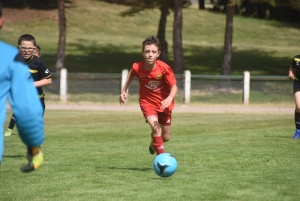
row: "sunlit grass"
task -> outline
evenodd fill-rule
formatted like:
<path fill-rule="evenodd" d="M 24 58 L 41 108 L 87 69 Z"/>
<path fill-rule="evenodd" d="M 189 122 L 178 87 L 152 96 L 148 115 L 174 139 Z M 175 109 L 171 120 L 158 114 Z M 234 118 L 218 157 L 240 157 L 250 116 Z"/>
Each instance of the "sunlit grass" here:
<path fill-rule="evenodd" d="M 165 144 L 166 151 L 172 153 L 178 161 L 178 170 L 172 177 L 165 179 L 159 178 L 152 169 L 153 156 L 149 154 L 147 149 L 150 139 L 150 127 L 144 122 L 141 112 L 81 111 L 61 111 L 47 110 L 45 114 L 45 126 L 46 140 L 42 147 L 46 163 L 37 171 L 29 174 L 22 174 L 18 168 L 26 162 L 25 155 L 26 147 L 19 141 L 16 129 L 11 137 L 5 137 L 5 152 L 0 171 L 1 175 L 0 193 L 2 200 L 126 200 L 198 200 L 279 200 L 297 200 L 300 195 L 297 189 L 300 184 L 300 178 L 296 171 L 299 165 L 299 141 L 291 137 L 294 131 L 293 116 L 289 114 L 205 114 L 173 113 L 172 134 L 171 141 Z"/>

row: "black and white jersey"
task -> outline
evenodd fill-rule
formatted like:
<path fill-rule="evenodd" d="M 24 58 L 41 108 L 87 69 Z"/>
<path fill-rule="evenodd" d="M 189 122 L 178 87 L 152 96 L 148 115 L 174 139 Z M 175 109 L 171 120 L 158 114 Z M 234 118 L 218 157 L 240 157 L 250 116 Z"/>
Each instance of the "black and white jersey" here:
<path fill-rule="evenodd" d="M 35 81 L 39 81 L 43 79 L 47 79 L 51 78 L 51 75 L 49 70 L 46 66 L 42 59 L 38 57 L 33 55 L 30 59 L 25 62 L 29 65 L 29 70 L 34 80 Z M 44 97 L 43 91 L 41 87 L 37 87 L 39 97 L 41 98 Z"/>

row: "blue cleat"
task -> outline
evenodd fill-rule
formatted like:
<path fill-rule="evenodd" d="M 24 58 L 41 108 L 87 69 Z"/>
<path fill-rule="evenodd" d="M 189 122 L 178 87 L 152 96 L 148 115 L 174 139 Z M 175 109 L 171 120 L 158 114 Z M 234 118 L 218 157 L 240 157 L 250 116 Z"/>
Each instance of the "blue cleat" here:
<path fill-rule="evenodd" d="M 294 139 L 300 138 L 300 129 L 297 129 L 295 132 L 294 136 L 292 137 L 294 138 L 296 138 Z"/>

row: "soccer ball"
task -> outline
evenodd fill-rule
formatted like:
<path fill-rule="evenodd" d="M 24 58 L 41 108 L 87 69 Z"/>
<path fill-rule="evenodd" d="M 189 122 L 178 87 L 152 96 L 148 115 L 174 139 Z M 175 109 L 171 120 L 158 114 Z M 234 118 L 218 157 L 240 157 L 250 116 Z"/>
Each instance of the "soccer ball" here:
<path fill-rule="evenodd" d="M 156 174 L 162 177 L 169 177 L 174 174 L 177 168 L 177 162 L 174 156 L 169 153 L 164 153 L 156 156 L 153 162 L 153 167 Z"/>

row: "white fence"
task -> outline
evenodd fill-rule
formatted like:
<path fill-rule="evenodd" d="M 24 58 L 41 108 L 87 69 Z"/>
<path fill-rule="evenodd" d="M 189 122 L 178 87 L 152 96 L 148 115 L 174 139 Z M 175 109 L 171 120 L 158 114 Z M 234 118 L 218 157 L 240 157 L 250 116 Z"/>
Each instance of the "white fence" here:
<path fill-rule="evenodd" d="M 177 97 L 181 99 L 183 103 L 198 102 L 206 101 L 206 97 L 211 97 L 209 101 L 211 102 L 221 100 L 223 98 L 229 97 L 229 102 L 231 97 L 238 98 L 240 103 L 246 104 L 255 101 L 257 95 L 261 101 L 267 97 L 272 100 L 280 99 L 284 98 L 289 99 L 293 96 L 292 86 L 292 82 L 287 80 L 287 76 L 250 76 L 249 72 L 245 71 L 243 75 L 228 76 L 214 75 L 194 75 L 189 71 L 185 71 L 184 74 L 180 74 L 176 75 L 177 83 L 179 90 Z M 98 98 L 109 95 L 114 96 L 119 96 L 121 90 L 125 83 L 128 72 L 128 70 L 124 70 L 119 74 L 106 74 L 84 73 L 68 73 L 64 68 L 60 74 L 60 82 L 59 86 L 54 85 L 50 87 L 45 87 L 46 90 L 60 95 L 60 100 L 65 102 L 71 100 L 75 95 L 79 97 L 80 94 L 86 94 L 80 97 L 83 101 L 90 101 L 83 99 L 92 94 Z M 129 95 L 138 95 L 139 85 L 137 79 L 134 79 L 130 86 L 129 91 Z M 52 79 L 57 80 L 59 76 L 54 74 Z M 53 83 L 59 83 L 54 81 Z M 98 101 L 96 97 L 95 101 Z"/>

